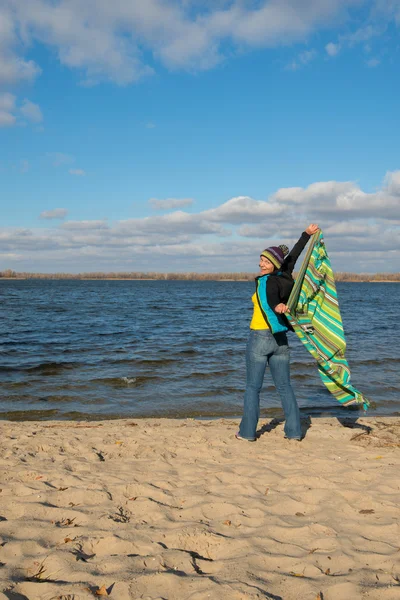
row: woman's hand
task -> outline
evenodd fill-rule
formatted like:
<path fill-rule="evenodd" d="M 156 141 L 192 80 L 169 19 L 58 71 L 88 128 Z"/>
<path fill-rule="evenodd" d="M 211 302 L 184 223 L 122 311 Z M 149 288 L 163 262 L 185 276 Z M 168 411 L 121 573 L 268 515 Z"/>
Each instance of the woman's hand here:
<path fill-rule="evenodd" d="M 314 234 L 318 231 L 319 227 L 317 224 L 310 224 L 305 231 L 306 233 L 310 235 L 310 236 Z"/>
<path fill-rule="evenodd" d="M 281 314 L 282 314 L 289 311 L 289 310 L 288 306 L 283 303 L 281 303 L 277 305 L 274 310 L 275 310 L 276 313 Z"/>

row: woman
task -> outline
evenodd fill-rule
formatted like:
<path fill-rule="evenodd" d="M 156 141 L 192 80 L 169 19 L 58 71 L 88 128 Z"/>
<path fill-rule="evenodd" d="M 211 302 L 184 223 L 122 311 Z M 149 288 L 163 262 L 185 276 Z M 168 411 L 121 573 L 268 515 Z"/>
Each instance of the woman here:
<path fill-rule="evenodd" d="M 290 383 L 289 347 L 286 333 L 290 327 L 284 315 L 287 310 L 286 304 L 294 283 L 292 274 L 296 261 L 310 238 L 320 228 L 315 224 L 310 224 L 288 255 L 286 246 L 269 247 L 260 254 L 260 275 L 256 277 L 256 291 L 252 298 L 254 309 L 250 326 L 251 330 L 246 349 L 246 370 L 247 376 L 243 415 L 236 438 L 240 440 L 255 441 L 259 414 L 260 394 L 267 365 L 269 365 L 273 381 L 280 397 L 285 416 L 284 434 L 287 439 L 301 440 L 301 429 L 299 408 Z"/>

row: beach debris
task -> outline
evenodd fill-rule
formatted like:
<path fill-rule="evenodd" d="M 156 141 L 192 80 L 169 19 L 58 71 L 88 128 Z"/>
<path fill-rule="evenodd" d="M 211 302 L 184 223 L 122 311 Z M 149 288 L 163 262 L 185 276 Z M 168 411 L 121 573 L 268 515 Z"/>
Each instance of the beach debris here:
<path fill-rule="evenodd" d="M 269 490 L 268 486 L 265 490 L 264 494 L 265 496 L 268 495 L 269 491 Z"/>
<path fill-rule="evenodd" d="M 374 421 L 374 428 L 369 428 L 369 431 L 365 431 L 355 434 L 349 440 L 363 446 L 370 446 L 378 448 L 387 447 L 400 447 L 400 423 L 396 421 L 388 423 L 381 421 Z M 379 458 L 375 457 L 376 460 L 384 457 L 380 456 Z"/>
<path fill-rule="evenodd" d="M 296 577 L 303 578 L 305 577 L 304 572 L 302 573 L 297 573 L 292 571 L 288 573 L 290 574 L 289 575 Z"/>
<path fill-rule="evenodd" d="M 41 563 L 34 561 L 34 567 L 28 569 L 28 575 L 26 578 L 27 581 L 34 582 L 38 582 L 51 581 L 51 575 L 49 574 L 45 565 L 45 558 Z"/>
<path fill-rule="evenodd" d="M 56 521 L 55 524 L 56 526 L 61 527 L 68 527 L 72 526 L 75 527 L 79 527 L 79 524 L 74 523 L 76 517 L 72 518 L 64 518 L 59 521 Z"/>
<path fill-rule="evenodd" d="M 116 513 L 109 515 L 109 519 L 111 519 L 116 522 L 124 523 L 128 523 L 130 520 L 131 516 L 131 512 L 127 509 L 121 506 L 119 506 Z"/>
<path fill-rule="evenodd" d="M 305 515 L 305 514 L 300 512 L 296 512 L 295 515 L 296 516 L 300 517 L 304 517 Z"/>
<path fill-rule="evenodd" d="M 96 555 L 95 553 L 91 554 L 86 553 L 83 549 L 83 545 L 79 543 L 72 551 L 75 556 L 77 561 L 81 561 L 86 562 L 91 559 L 95 557 Z"/>
<path fill-rule="evenodd" d="M 229 526 L 233 525 L 232 524 L 231 520 L 228 519 L 224 521 L 223 524 Z"/>
<path fill-rule="evenodd" d="M 67 487 L 60 487 L 59 486 L 58 491 L 65 491 L 70 488 Z"/>
<path fill-rule="evenodd" d="M 69 594 L 65 595 L 63 594 L 61 595 L 55 596 L 50 599 L 51 600 L 78 600 L 78 597 L 73 594 Z"/>
<path fill-rule="evenodd" d="M 105 457 L 104 453 L 100 450 L 97 450 L 94 446 L 92 449 L 94 450 L 95 454 L 99 457 L 100 461 L 104 462 L 105 461 Z"/>
<path fill-rule="evenodd" d="M 400 576 L 394 575 L 392 572 L 391 576 L 400 586 Z"/>
<path fill-rule="evenodd" d="M 109 596 L 109 593 L 105 585 L 104 585 L 93 592 L 98 596 Z"/>
<path fill-rule="evenodd" d="M 319 564 L 318 561 L 317 561 L 315 565 L 319 570 L 322 573 L 328 576 L 330 576 L 334 577 L 340 575 L 340 573 L 336 572 L 337 573 L 332 573 L 330 568 L 326 568 L 326 569 Z M 351 570 L 353 569 L 349 569 L 349 572 L 353 571 Z M 328 559 L 331 559 L 331 557 L 328 557 Z"/>
<path fill-rule="evenodd" d="M 361 509 L 363 510 L 359 510 L 359 514 L 373 514 L 375 513 L 374 509 Z"/>
<path fill-rule="evenodd" d="M 324 600 L 323 597 L 323 596 L 322 592 L 319 592 L 315 598 L 315 600 Z"/>

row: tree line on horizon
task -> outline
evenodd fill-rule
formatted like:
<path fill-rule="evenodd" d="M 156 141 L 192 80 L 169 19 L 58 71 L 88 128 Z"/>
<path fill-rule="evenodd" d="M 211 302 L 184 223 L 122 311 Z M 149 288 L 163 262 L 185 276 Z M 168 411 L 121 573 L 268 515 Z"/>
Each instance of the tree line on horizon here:
<path fill-rule="evenodd" d="M 185 280 L 208 281 L 252 281 L 256 275 L 255 273 L 240 272 L 238 273 L 198 273 L 194 272 L 178 273 L 136 272 L 88 272 L 75 274 L 67 273 L 35 273 L 19 272 L 9 269 L 0 272 L 0 278 L 11 279 L 31 279 L 82 280 L 88 279 L 103 280 L 174 280 L 180 281 Z M 374 281 L 400 281 L 400 273 L 381 273 L 369 274 L 363 273 L 335 272 L 335 281 L 369 282 Z"/>

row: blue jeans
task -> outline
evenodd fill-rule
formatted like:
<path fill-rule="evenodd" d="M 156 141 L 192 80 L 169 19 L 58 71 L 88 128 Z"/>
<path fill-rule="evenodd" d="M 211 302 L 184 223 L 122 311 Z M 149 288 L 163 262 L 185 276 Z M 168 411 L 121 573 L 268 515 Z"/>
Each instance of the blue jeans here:
<path fill-rule="evenodd" d="M 246 349 L 246 370 L 247 376 L 243 415 L 240 425 L 239 434 L 244 438 L 252 440 L 256 439 L 256 432 L 260 409 L 260 394 L 267 365 L 269 365 L 272 378 L 280 397 L 285 417 L 285 424 L 284 428 L 285 436 L 289 438 L 301 438 L 300 414 L 296 399 L 290 383 L 290 356 L 286 333 L 279 333 L 274 335 L 268 330 L 251 330 Z"/>

